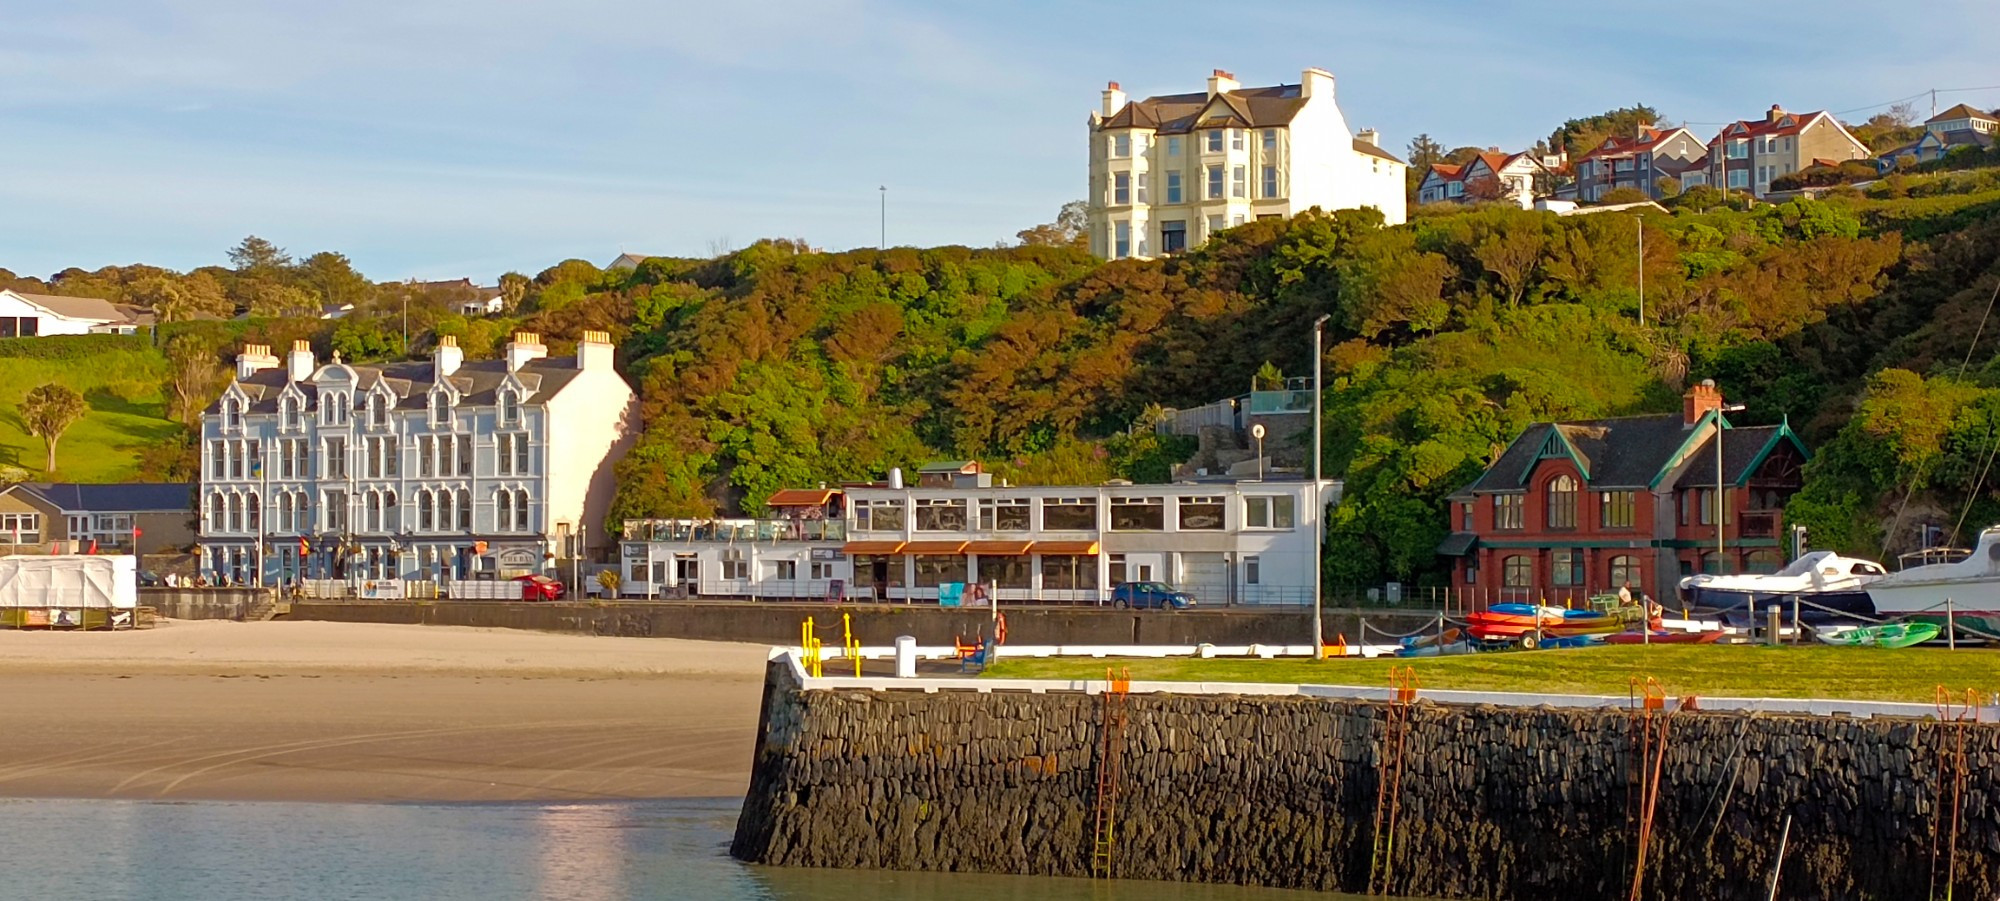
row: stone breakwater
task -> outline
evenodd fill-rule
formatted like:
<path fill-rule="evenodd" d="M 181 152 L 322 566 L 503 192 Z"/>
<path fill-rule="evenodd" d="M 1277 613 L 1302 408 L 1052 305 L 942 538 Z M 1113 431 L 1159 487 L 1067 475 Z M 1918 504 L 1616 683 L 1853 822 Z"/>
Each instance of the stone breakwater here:
<path fill-rule="evenodd" d="M 750 787 L 731 849 L 742 860 L 774 865 L 1087 876 L 1091 873 L 1103 704 L 1097 695 L 801 689 L 788 663 L 772 662 Z M 1643 896 L 1661 899 L 1763 899 L 1787 814 L 1792 823 L 1778 897 L 1791 899 L 1941 898 L 1948 873 L 1961 898 L 2000 897 L 2000 725 L 1690 712 L 1668 715 Z M 1377 702 L 1282 696 L 1134 694 L 1128 698 L 1112 864 L 1118 877 L 1360 892 L 1369 886 L 1389 705 Z M 1389 894 L 1447 898 L 1626 898 L 1632 881 L 1640 803 L 1642 726 L 1630 710 L 1436 706 L 1419 701 L 1409 712 Z M 1953 772 L 1963 772 L 1955 857 L 1949 854 Z"/>

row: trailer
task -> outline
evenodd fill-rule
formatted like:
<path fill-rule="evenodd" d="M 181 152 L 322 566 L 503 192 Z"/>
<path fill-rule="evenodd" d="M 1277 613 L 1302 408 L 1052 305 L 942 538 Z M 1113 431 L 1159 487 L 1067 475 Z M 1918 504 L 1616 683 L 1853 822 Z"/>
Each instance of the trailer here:
<path fill-rule="evenodd" d="M 63 629 L 113 629 L 134 627 L 137 604 L 137 560 L 129 555 L 18 555 L 0 557 L 0 628 Z"/>

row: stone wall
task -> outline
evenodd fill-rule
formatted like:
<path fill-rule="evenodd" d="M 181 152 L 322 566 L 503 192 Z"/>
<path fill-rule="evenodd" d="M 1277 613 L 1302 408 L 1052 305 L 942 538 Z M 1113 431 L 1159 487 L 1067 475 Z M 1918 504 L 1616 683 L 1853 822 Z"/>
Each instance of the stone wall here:
<path fill-rule="evenodd" d="M 990 629 L 988 610 L 915 606 L 706 601 L 608 603 L 439 601 L 375 602 L 295 601 L 287 618 L 352 622 L 380 622 L 515 628 L 608 635 L 798 644 L 803 619 L 813 617 L 821 639 L 838 644 L 843 613 L 851 615 L 855 633 L 865 645 L 888 645 L 899 635 L 913 635 L 924 645 L 949 646 L 956 635 L 970 639 Z M 1011 645 L 1078 644 L 1305 644 L 1310 630 L 1310 612 L 1301 608 L 1207 610 L 1188 612 L 1005 607 Z M 1370 621 L 1392 631 L 1407 631 L 1430 621 L 1430 615 L 1370 614 Z M 1325 616 L 1326 635 L 1356 638 L 1359 624 L 1352 613 Z"/>
<path fill-rule="evenodd" d="M 1091 695 L 798 689 L 787 665 L 773 664 L 750 787 L 731 850 L 741 860 L 784 866 L 914 869 L 1081 876 L 1090 874 L 1101 700 Z M 1779 896 L 1790 899 L 1923 898 L 1931 893 L 1931 828 L 1939 822 L 1939 770 L 1951 728 L 1930 722 L 1684 712 L 1670 716 L 1644 896 L 1659 899 L 1762 899 L 1787 813 L 1793 818 Z M 1191 695 L 1131 695 L 1114 858 L 1118 877 L 1361 892 L 1368 887 L 1387 706 L 1358 700 Z M 1390 894 L 1442 898 L 1625 898 L 1632 881 L 1638 730 L 1625 710 L 1438 706 L 1420 702 L 1411 715 Z M 1956 865 L 1958 897 L 1992 898 L 2000 890 L 1999 725 L 1967 726 L 1967 777 Z"/>
<path fill-rule="evenodd" d="M 259 602 L 273 597 L 272 589 L 242 588 L 139 588 L 138 605 L 154 608 L 160 616 L 173 619 L 220 619 L 241 621 L 247 617 Z"/>

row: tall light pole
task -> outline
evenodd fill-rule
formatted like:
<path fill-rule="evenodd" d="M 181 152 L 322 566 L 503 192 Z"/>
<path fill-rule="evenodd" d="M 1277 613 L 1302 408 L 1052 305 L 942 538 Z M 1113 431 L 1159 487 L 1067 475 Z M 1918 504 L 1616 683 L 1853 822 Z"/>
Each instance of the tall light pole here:
<path fill-rule="evenodd" d="M 1645 324 L 1644 248 L 1643 231 L 1643 215 L 1635 213 L 1634 217 L 1638 227 L 1638 275 L 1637 279 L 1638 291 L 1638 320 L 1641 325 Z"/>
<path fill-rule="evenodd" d="M 880 198 L 880 235 L 878 249 L 886 250 L 886 185 L 879 186 Z"/>
<path fill-rule="evenodd" d="M 1324 508 L 1322 490 L 1322 409 L 1323 388 L 1321 378 L 1323 329 L 1330 316 L 1322 314 L 1313 324 L 1313 433 L 1312 488 L 1315 540 L 1312 601 L 1313 641 L 1313 655 L 1316 660 L 1323 658 L 1322 589 L 1324 538 Z"/>

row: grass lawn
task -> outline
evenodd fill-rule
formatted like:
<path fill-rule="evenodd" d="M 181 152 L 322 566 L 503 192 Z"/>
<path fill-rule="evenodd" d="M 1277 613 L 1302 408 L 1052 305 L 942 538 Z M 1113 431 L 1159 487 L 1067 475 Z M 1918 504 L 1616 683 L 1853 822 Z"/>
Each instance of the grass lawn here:
<path fill-rule="evenodd" d="M 1632 676 L 1658 678 L 1670 695 L 1809 697 L 1931 702 L 1940 683 L 1959 693 L 1974 687 L 1984 698 L 2000 690 L 2000 651 L 1915 648 L 1896 650 L 1818 646 L 1681 646 L 1614 646 L 1533 652 L 1496 652 L 1437 658 L 1309 661 L 1302 659 L 1003 659 L 985 672 L 995 678 L 1103 679 L 1108 665 L 1128 669 L 1137 680 L 1294 683 L 1388 686 L 1390 667 L 1413 666 L 1423 688 L 1627 695 Z"/>
<path fill-rule="evenodd" d="M 166 364 L 162 354 L 149 350 L 108 350 L 71 360 L 0 357 L 0 463 L 20 466 L 41 478 L 80 482 L 114 482 L 135 478 L 140 451 L 146 446 L 171 439 L 180 429 L 165 417 Z M 84 395 L 91 410 L 65 433 L 57 446 L 57 468 L 52 477 L 43 475 L 46 454 L 42 440 L 26 433 L 17 412 L 20 401 L 31 389 L 46 383 L 62 383 Z"/>

